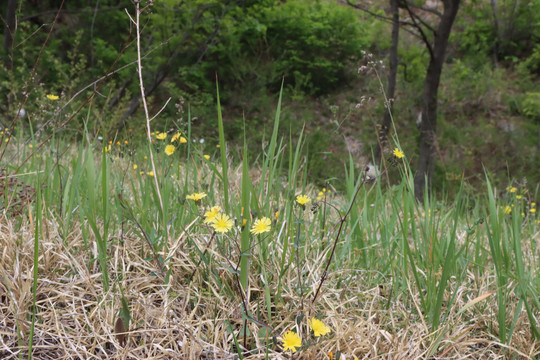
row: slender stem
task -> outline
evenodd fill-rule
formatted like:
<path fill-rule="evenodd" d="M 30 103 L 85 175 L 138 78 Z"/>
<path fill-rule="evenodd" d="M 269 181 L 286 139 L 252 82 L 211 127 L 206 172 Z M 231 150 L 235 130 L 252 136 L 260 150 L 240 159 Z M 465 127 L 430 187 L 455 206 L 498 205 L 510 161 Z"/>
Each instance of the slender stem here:
<path fill-rule="evenodd" d="M 152 148 L 151 127 L 150 123 L 151 121 L 147 104 L 142 73 L 142 64 L 140 34 L 140 14 L 142 11 L 140 8 L 140 1 L 135 1 L 136 9 L 135 20 L 134 22 L 136 31 L 137 53 L 137 65 L 139 78 L 139 82 L 141 94 L 141 98 L 144 110 L 146 121 L 146 126 L 150 159 L 156 191 L 160 206 L 161 215 L 166 234 L 166 240 L 168 243 L 169 236 L 167 223 L 165 218 L 165 214 L 161 191 L 160 188 Z"/>

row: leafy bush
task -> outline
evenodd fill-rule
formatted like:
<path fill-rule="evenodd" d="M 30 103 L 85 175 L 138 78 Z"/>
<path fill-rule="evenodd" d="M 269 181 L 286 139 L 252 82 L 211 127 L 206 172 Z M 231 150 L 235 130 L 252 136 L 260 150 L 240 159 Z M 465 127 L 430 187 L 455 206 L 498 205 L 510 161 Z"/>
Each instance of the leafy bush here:
<path fill-rule="evenodd" d="M 540 92 L 528 92 L 525 96 L 522 102 L 522 112 L 524 115 L 537 121 L 540 121 Z"/>
<path fill-rule="evenodd" d="M 493 7 L 491 2 L 473 1 L 464 6 L 461 12 L 464 15 L 459 17 L 456 29 L 463 29 L 455 35 L 458 40 L 460 50 L 475 58 L 494 55 L 498 61 L 514 60 L 524 57 L 531 53 L 532 44 L 538 41 L 540 32 L 540 2 L 512 0 L 502 0 L 497 2 L 497 6 Z"/>
<path fill-rule="evenodd" d="M 321 1 L 299 1 L 295 2 L 287 2 L 279 6 L 269 9 L 266 14 L 267 22 L 267 39 L 271 56 L 275 59 L 275 65 L 278 70 L 287 77 L 287 82 L 291 87 L 298 86 L 308 93 L 321 94 L 326 93 L 338 87 L 347 81 L 346 73 L 348 66 L 358 60 L 361 55 L 361 50 L 367 48 L 367 42 L 362 40 L 364 31 L 353 12 L 348 8 Z"/>

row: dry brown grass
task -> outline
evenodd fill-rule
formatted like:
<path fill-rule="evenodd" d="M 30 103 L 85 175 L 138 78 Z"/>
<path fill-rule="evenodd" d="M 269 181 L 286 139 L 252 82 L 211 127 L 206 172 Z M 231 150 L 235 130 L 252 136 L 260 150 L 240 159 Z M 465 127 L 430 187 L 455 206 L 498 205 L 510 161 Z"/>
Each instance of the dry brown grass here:
<path fill-rule="evenodd" d="M 224 270 L 225 261 L 216 247 L 209 248 L 216 260 L 214 267 L 221 277 L 238 296 L 227 296 L 204 268 L 197 271 L 190 286 L 187 281 L 197 265 L 190 255 L 192 249 L 184 235 L 171 240 L 175 253 L 168 265 L 173 274 L 167 287 L 144 249 L 145 243 L 129 231 L 123 234 L 123 244 L 118 233 L 112 237 L 109 252 L 111 284 L 121 283 L 133 317 L 126 346 L 121 346 L 115 334 L 115 323 L 121 304 L 119 287 L 112 284 L 110 292 L 104 293 L 97 261 L 89 260 L 89 252 L 84 246 L 80 223 L 75 226 L 65 242 L 60 235 L 58 222 L 44 220 L 40 242 L 39 273 L 37 293 L 37 313 L 33 357 L 37 359 L 231 359 L 237 358 L 234 342 L 227 326 L 234 328 L 240 344 L 244 344 L 242 325 L 242 306 L 233 274 Z M 312 253 L 301 271 L 308 276 L 311 292 L 302 299 L 297 292 L 297 269 L 292 265 L 284 277 L 283 302 L 275 301 L 271 323 L 278 335 L 291 328 L 299 315 L 312 316 L 319 315 L 332 330 L 330 336 L 311 340 L 311 346 L 295 354 L 294 359 L 329 359 L 328 353 L 341 351 L 349 360 L 356 356 L 360 359 L 414 359 L 425 358 L 436 337 L 422 318 L 418 317 L 419 301 L 411 286 L 409 294 L 392 294 L 392 280 L 373 285 L 368 279 L 371 272 L 354 269 L 345 269 L 331 273 L 316 304 L 312 306 L 311 299 L 324 268 L 325 251 Z M 32 281 L 34 226 L 26 219 L 20 225 L 3 217 L 0 221 L 0 233 L 2 248 L 0 266 L 2 277 L 0 284 L 0 359 L 26 358 L 32 306 Z M 432 359 L 535 359 L 540 355 L 540 342 L 532 339 L 526 313 L 521 311 L 510 345 L 501 345 L 488 329 L 496 326 L 495 315 L 496 301 L 492 295 L 479 307 L 472 307 L 458 316 L 456 312 L 472 299 L 459 295 L 449 316 L 450 320 L 440 331 L 445 331 L 441 348 Z M 290 352 L 282 353 L 280 339 L 266 347 L 264 339 L 249 334 L 244 343 L 252 350 L 243 354 L 249 359 L 265 359 L 267 349 L 270 360 L 291 358 Z M 251 280 L 249 310 L 263 319 L 266 311 L 261 277 L 252 276 Z M 467 290 L 482 284 L 477 290 L 480 295 L 493 290 L 494 280 L 488 273 L 480 280 L 471 273 L 465 283 Z M 310 336 L 305 319 L 295 329 L 305 341 Z M 250 321 L 248 325 L 251 334 L 257 334 L 261 327 Z M 271 272 L 278 264 L 267 264 L 266 269 Z M 275 284 L 268 284 L 274 297 Z M 194 240 L 203 243 L 208 240 L 202 237 Z M 95 246 L 90 252 L 97 258 Z M 464 288 L 455 291 L 466 293 Z"/>

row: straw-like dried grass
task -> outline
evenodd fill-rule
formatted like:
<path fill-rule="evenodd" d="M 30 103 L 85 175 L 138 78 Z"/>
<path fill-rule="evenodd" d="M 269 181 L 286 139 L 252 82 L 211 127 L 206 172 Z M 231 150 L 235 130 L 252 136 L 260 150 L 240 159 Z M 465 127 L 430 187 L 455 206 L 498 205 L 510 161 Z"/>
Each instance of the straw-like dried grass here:
<path fill-rule="evenodd" d="M 264 359 L 267 351 L 270 359 L 290 359 L 292 354 L 282 352 L 279 337 L 274 343 L 270 334 L 267 347 L 264 337 L 257 336 L 262 327 L 248 320 L 249 333 L 244 341 L 241 297 L 233 274 L 223 269 L 227 263 L 217 246 L 209 246 L 215 260 L 212 270 L 202 266 L 197 268 L 185 236 L 170 240 L 173 257 L 166 265 L 171 269 L 172 276 L 167 287 L 142 239 L 129 232 L 112 238 L 109 248 L 110 292 L 104 292 L 97 261 L 90 260 L 81 235 L 81 223 L 75 226 L 67 239 L 61 239 L 58 222 L 44 219 L 39 248 L 39 276 L 37 292 L 37 311 L 33 358 L 39 359 L 237 359 L 236 346 L 231 332 L 233 328 L 241 347 L 245 344 L 252 350 L 243 352 L 248 359 Z M 284 302 L 276 302 L 272 309 L 272 325 L 278 335 L 291 328 L 300 314 L 309 317 L 319 314 L 332 331 L 330 335 L 315 340 L 310 334 L 305 319 L 295 329 L 303 339 L 310 339 L 311 346 L 295 354 L 294 359 L 329 359 L 329 351 L 335 355 L 339 350 L 348 359 L 410 359 L 425 358 L 436 337 L 419 314 L 420 309 L 411 285 L 409 294 L 392 294 L 392 278 L 376 285 L 367 280 L 372 273 L 358 269 L 344 269 L 330 274 L 315 306 L 311 306 L 311 299 L 324 268 L 324 259 L 328 250 L 313 253 L 313 260 L 305 262 L 301 270 L 312 292 L 301 297 L 297 290 L 298 272 L 294 265 L 289 268 L 283 288 Z M 34 227 L 27 219 L 21 224 L 2 218 L 0 222 L 1 250 L 0 313 L 0 359 L 27 357 L 28 339 L 32 308 L 32 282 Z M 458 316 L 456 312 L 472 299 L 459 295 L 449 316 L 451 325 L 444 326 L 443 345 L 451 345 L 435 352 L 437 359 L 493 359 L 514 358 L 533 359 L 539 355 L 540 343 L 532 339 L 526 314 L 521 311 L 510 345 L 500 344 L 488 331 L 496 325 L 494 296 L 488 298 L 479 308 L 472 307 Z M 118 283 L 123 287 L 133 317 L 125 346 L 121 346 L 115 326 L 121 305 Z M 249 311 L 263 318 L 266 311 L 261 277 L 251 276 Z M 482 294 L 493 289 L 494 279 L 487 274 L 479 281 L 472 272 L 464 286 L 483 284 L 477 293 Z M 238 296 L 225 296 L 208 271 L 216 271 L 222 279 Z M 97 249 L 89 249 L 97 260 Z M 267 264 L 268 271 L 278 264 Z M 194 239 L 204 244 L 207 238 Z M 187 285 L 192 273 L 194 281 Z M 268 284 L 272 290 L 275 284 Z"/>

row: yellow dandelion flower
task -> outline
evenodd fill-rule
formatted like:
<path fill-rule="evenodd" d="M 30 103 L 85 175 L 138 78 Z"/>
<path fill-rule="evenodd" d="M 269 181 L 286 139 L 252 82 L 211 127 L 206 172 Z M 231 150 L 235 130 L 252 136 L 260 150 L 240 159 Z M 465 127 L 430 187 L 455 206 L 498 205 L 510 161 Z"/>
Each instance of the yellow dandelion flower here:
<path fill-rule="evenodd" d="M 277 221 L 279 217 L 280 213 L 279 209 L 278 211 L 275 212 L 275 221 Z"/>
<path fill-rule="evenodd" d="M 211 159 L 210 158 L 210 156 L 208 155 L 204 155 L 204 158 L 207 160 Z"/>
<path fill-rule="evenodd" d="M 154 175 L 153 171 L 149 171 L 148 173 L 147 171 L 147 175 L 151 177 L 155 176 Z"/>
<path fill-rule="evenodd" d="M 156 138 L 159 140 L 165 140 L 167 137 L 167 133 L 163 132 L 162 133 L 158 133 L 156 134 Z"/>
<path fill-rule="evenodd" d="M 170 144 L 166 146 L 164 151 L 167 156 L 169 156 L 173 154 L 175 150 L 175 146 Z"/>
<path fill-rule="evenodd" d="M 135 170 L 139 167 L 138 166 L 137 164 L 133 164 L 133 170 Z"/>
<path fill-rule="evenodd" d="M 217 206 L 214 206 L 204 214 L 205 218 L 205 219 L 203 222 L 207 224 L 214 222 L 215 217 L 219 214 L 219 211 L 221 211 L 221 207 Z"/>
<path fill-rule="evenodd" d="M 29 148 L 32 149 L 33 147 L 33 145 L 31 144 L 29 144 Z"/>
<path fill-rule="evenodd" d="M 182 133 L 178 132 L 174 134 L 171 139 L 171 143 L 176 141 L 179 140 L 179 139 L 181 135 L 181 134 Z"/>
<path fill-rule="evenodd" d="M 111 145 L 109 145 L 105 147 L 105 152 L 109 152 L 111 149 Z"/>
<path fill-rule="evenodd" d="M 265 233 L 270 231 L 271 225 L 271 221 L 268 217 L 264 217 L 256 220 L 250 230 L 251 233 L 256 235 L 259 234 Z"/>
<path fill-rule="evenodd" d="M 506 206 L 504 209 L 504 213 L 506 214 L 510 214 L 512 210 L 513 209 L 509 206 Z"/>
<path fill-rule="evenodd" d="M 232 219 L 227 215 L 225 214 L 218 214 L 215 218 L 213 223 L 211 225 L 214 229 L 217 232 L 224 233 L 230 230 L 232 227 L 234 223 Z"/>
<path fill-rule="evenodd" d="M 195 200 L 193 201 L 197 202 L 207 196 L 207 194 L 205 193 L 194 193 L 190 195 L 185 196 L 187 197 L 185 198 L 189 200 Z"/>
<path fill-rule="evenodd" d="M 313 319 L 308 320 L 308 322 L 316 337 L 318 337 L 322 335 L 325 335 L 330 332 L 330 328 L 329 328 L 320 320 L 315 318 L 311 318 Z"/>
<path fill-rule="evenodd" d="M 186 143 L 187 143 L 187 139 L 182 136 L 181 136 L 179 141 L 181 144 Z"/>
<path fill-rule="evenodd" d="M 509 191 L 512 193 L 516 192 L 517 190 L 517 188 L 515 187 L 511 187 Z"/>
<path fill-rule="evenodd" d="M 536 208 L 532 208 L 529 210 L 531 214 L 532 212 L 533 214 L 536 212 Z"/>
<path fill-rule="evenodd" d="M 296 333 L 291 331 L 287 331 L 283 336 L 282 342 L 284 351 L 291 350 L 293 353 L 297 351 L 296 347 L 297 348 L 301 347 L 301 339 Z"/>
<path fill-rule="evenodd" d="M 59 99 L 59 97 L 57 95 L 49 94 L 45 96 L 50 100 L 55 101 Z"/>
<path fill-rule="evenodd" d="M 307 204 L 307 203 L 311 201 L 311 200 L 312 199 L 305 195 L 298 195 L 296 198 L 296 202 L 303 206 Z"/>
<path fill-rule="evenodd" d="M 405 158 L 405 155 L 400 149 L 396 147 L 393 151 L 393 155 L 399 159 L 403 158 L 404 156 Z"/>
<path fill-rule="evenodd" d="M 522 195 L 516 195 L 516 199 L 521 200 L 522 199 Z"/>

